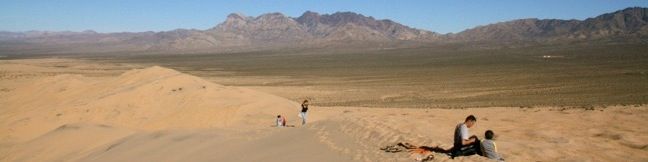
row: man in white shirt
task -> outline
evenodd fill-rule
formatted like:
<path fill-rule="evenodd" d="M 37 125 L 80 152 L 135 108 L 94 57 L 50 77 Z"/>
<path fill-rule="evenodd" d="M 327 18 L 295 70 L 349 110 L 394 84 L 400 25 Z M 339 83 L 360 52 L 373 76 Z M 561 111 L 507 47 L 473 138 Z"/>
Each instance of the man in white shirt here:
<path fill-rule="evenodd" d="M 456 126 L 454 134 L 454 140 L 453 147 L 451 150 L 451 155 L 453 158 L 459 156 L 467 156 L 477 154 L 482 155 L 481 150 L 479 139 L 475 136 L 470 136 L 469 132 L 469 128 L 473 127 L 476 122 L 476 117 L 470 114 L 463 123 L 460 123 Z"/>

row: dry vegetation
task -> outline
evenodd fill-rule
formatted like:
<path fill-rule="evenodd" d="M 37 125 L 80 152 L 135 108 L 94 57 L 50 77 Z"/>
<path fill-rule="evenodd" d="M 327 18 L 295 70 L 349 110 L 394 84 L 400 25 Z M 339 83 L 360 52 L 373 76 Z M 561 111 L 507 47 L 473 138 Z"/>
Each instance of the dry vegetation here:
<path fill-rule="evenodd" d="M 411 107 L 441 107 L 445 108 L 502 106 L 517 107 L 550 106 L 581 107 L 603 107 L 607 105 L 635 105 L 648 103 L 648 52 L 648 45 L 602 45 L 565 45 L 535 46 L 495 49 L 467 48 L 461 45 L 450 45 L 418 48 L 356 51 L 350 50 L 332 52 L 323 50 L 295 50 L 218 54 L 148 55 L 126 55 L 118 54 L 95 56 L 67 56 L 106 63 L 150 65 L 154 64 L 172 68 L 208 79 L 220 84 L 242 86 L 264 91 L 294 100 L 310 98 L 318 105 L 325 106 Z M 542 57 L 547 55 L 554 56 L 550 58 Z"/>

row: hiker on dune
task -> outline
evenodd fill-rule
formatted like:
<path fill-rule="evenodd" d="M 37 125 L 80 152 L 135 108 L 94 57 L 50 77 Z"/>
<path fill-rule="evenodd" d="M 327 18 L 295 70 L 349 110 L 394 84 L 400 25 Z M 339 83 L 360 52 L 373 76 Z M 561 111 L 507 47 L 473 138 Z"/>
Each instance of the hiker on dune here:
<path fill-rule="evenodd" d="M 305 125 L 306 123 L 307 116 L 308 106 L 308 100 L 304 100 L 302 104 L 301 103 L 302 110 L 301 108 L 300 116 L 302 119 L 302 125 Z"/>
<path fill-rule="evenodd" d="M 482 156 L 480 141 L 476 136 L 469 136 L 469 128 L 473 127 L 476 123 L 476 119 L 473 115 L 469 115 L 462 124 L 461 122 L 456 126 L 454 134 L 454 140 L 453 147 L 451 150 L 451 154 L 452 158 L 459 156 L 467 156 L 477 154 Z"/>

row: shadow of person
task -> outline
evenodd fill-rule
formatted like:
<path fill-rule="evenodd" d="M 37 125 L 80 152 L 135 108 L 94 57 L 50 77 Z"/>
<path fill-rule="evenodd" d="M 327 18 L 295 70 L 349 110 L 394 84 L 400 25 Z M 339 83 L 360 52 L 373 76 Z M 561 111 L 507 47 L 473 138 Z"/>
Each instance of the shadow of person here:
<path fill-rule="evenodd" d="M 436 146 L 421 146 L 418 148 L 433 152 L 445 154 L 449 154 L 451 152 L 450 149 L 446 149 Z"/>

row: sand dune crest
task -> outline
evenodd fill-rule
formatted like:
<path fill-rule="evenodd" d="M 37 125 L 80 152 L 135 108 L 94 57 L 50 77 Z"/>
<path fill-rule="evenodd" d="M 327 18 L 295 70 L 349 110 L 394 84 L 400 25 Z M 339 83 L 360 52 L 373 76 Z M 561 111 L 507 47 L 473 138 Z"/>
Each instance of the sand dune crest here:
<path fill-rule="evenodd" d="M 171 69 L 155 66 L 150 68 L 130 70 L 115 78 L 95 78 L 78 75 L 60 75 L 39 79 L 25 87 L 17 88 L 8 98 L 1 101 L 7 107 L 2 110 L 5 118 L 0 119 L 3 128 L 2 132 L 5 142 L 13 140 L 23 141 L 35 137 L 64 124 L 82 122 L 98 123 L 135 129 L 149 130 L 224 127 L 234 126 L 241 127 L 266 127 L 272 124 L 274 116 L 278 114 L 293 114 L 297 112 L 298 104 L 289 100 L 264 93 L 244 88 L 223 86 L 189 75 Z"/>

